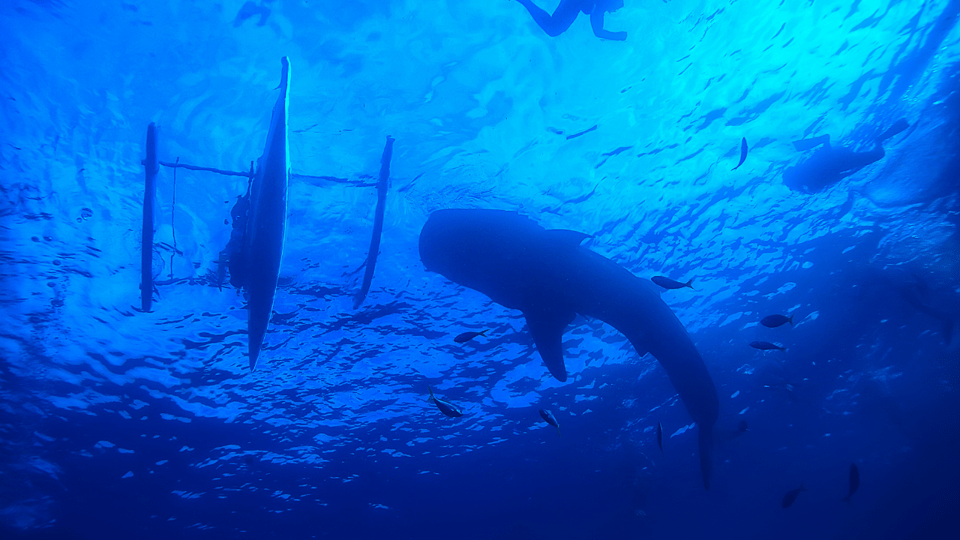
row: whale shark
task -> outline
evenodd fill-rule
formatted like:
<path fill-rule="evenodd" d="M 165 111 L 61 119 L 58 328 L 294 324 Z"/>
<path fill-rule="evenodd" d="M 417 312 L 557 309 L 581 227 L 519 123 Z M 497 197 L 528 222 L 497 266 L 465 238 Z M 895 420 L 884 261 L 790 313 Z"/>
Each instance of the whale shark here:
<path fill-rule="evenodd" d="M 255 368 L 261 349 L 263 340 L 272 311 L 280 270 L 286 221 L 287 195 L 290 166 L 287 117 L 289 105 L 288 92 L 290 65 L 287 57 L 282 57 L 280 93 L 273 110 L 264 150 L 251 185 L 249 214 L 244 235 L 245 276 L 244 285 L 249 295 L 248 308 L 248 349 L 250 370 Z"/>
<path fill-rule="evenodd" d="M 534 221 L 515 212 L 477 209 L 449 209 L 433 212 L 423 227 L 419 239 L 419 254 L 426 269 L 440 274 L 454 282 L 482 293 L 505 307 L 522 311 L 536 348 L 550 373 L 561 382 L 567 380 L 562 347 L 562 333 L 578 314 L 601 320 L 622 333 L 631 343 L 638 354 L 651 353 L 663 367 L 690 415 L 698 426 L 699 455 L 704 486 L 709 490 L 714 426 L 718 416 L 719 400 L 713 381 L 698 351 L 679 319 L 661 299 L 657 288 L 614 262 L 580 245 L 589 235 L 569 230 L 546 230 Z"/>
<path fill-rule="evenodd" d="M 864 152 L 857 152 L 845 147 L 832 145 L 829 134 L 793 142 L 794 146 L 799 152 L 821 147 L 806 160 L 783 171 L 783 182 L 790 190 L 808 193 L 815 193 L 823 190 L 867 166 L 880 160 L 885 157 L 884 142 L 909 128 L 909 123 L 904 119 L 900 119 L 885 131 L 876 137 L 874 148 Z"/>

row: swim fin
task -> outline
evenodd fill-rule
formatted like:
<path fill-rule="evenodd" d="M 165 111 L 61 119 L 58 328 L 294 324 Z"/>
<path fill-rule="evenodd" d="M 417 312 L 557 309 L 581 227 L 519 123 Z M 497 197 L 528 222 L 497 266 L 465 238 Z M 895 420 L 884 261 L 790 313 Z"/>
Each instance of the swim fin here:
<path fill-rule="evenodd" d="M 823 135 L 812 138 L 792 142 L 797 151 L 804 151 L 809 150 L 824 144 L 829 145 L 830 141 L 830 135 Z"/>
<path fill-rule="evenodd" d="M 901 118 L 896 122 L 887 130 L 877 137 L 877 141 L 880 142 L 884 141 L 904 131 L 911 126 L 909 124 L 905 119 Z"/>

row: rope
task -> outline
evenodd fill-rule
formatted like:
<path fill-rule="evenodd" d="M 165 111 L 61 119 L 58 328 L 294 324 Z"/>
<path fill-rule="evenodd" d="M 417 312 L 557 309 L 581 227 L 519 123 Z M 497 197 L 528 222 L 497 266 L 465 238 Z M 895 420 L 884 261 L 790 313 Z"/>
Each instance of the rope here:
<path fill-rule="evenodd" d="M 248 173 L 229 171 L 213 168 L 189 165 L 187 164 L 179 164 L 179 157 L 176 163 L 163 162 L 159 162 L 160 165 L 171 168 L 184 168 L 190 170 L 211 172 L 229 176 L 233 176 L 252 177 L 253 173 Z"/>

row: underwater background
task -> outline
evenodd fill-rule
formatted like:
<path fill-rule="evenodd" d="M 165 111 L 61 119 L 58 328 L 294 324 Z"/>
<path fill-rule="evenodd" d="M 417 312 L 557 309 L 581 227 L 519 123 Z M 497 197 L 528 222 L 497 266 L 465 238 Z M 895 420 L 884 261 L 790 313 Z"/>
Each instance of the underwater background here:
<path fill-rule="evenodd" d="M 960 0 L 630 1 L 604 19 L 607 30 L 628 32 L 625 42 L 597 38 L 583 15 L 558 37 L 548 37 L 519 2 L 504 0 L 203 1 L 2 0 L 0 9 L 0 538 L 318 538 L 557 539 L 682 538 L 948 538 L 960 523 L 960 336 L 960 160 Z M 694 425 L 662 367 L 601 321 L 579 316 L 563 335 L 568 381 L 551 378 L 519 313 L 424 268 L 416 246 L 429 213 L 446 207 L 516 210 L 549 229 L 572 229 L 593 236 L 582 244 L 645 279 L 663 274 L 696 287 L 662 292 L 701 352 L 721 400 L 710 491 L 701 482 Z M 247 187 L 247 178 L 161 167 L 152 271 L 157 288 L 151 312 L 139 309 L 145 127 L 158 124 L 160 160 L 245 172 L 263 151 L 283 57 L 290 58 L 288 223 L 274 312 L 256 371 L 248 366 L 244 294 L 217 283 L 218 255 L 230 239 L 230 209 Z M 782 176 L 809 156 L 791 142 L 829 133 L 834 145 L 869 151 L 879 133 L 903 117 L 911 127 L 884 143 L 886 156 L 820 190 L 790 189 Z M 373 228 L 381 156 L 387 135 L 395 138 L 379 259 L 366 302 L 354 309 Z M 446 418 L 429 399 L 428 387 L 464 410 L 461 418 Z M 770 314 L 793 315 L 793 324 L 767 329 L 758 321 Z M 860 487 L 847 502 L 850 464 L 859 468 Z M 540 419 L 538 409 L 553 410 L 563 435 Z M 467 330 L 488 332 L 462 345 L 453 338 Z M 756 340 L 776 343 L 786 351 L 751 348 Z M 784 495 L 804 486 L 787 509 Z M 743 138 L 750 150 L 737 170 Z M 559 2 L 538 0 L 550 12 Z"/>

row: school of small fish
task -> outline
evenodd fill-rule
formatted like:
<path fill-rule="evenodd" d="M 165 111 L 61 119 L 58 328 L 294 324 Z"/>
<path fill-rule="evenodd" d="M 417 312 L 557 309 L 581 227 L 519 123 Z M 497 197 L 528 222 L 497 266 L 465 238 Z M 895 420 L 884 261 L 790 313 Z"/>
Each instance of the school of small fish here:
<path fill-rule="evenodd" d="M 463 411 L 448 401 L 436 397 L 429 387 L 430 399 L 446 417 L 463 417 Z M 794 315 L 773 314 L 763 317 L 759 324 L 767 328 L 778 328 L 788 324 L 794 326 Z M 676 290 L 686 288 L 692 289 L 693 278 L 684 283 L 667 277 L 658 275 L 651 278 L 652 282 L 667 290 Z M 843 500 L 848 502 L 859 487 L 859 471 L 855 463 L 851 463 L 849 471 L 849 492 Z M 799 488 L 786 492 L 781 500 L 781 506 L 785 509 L 793 505 L 801 492 L 808 491 L 803 483 Z M 750 342 L 750 346 L 761 351 L 777 350 L 784 353 L 788 350 L 780 345 L 766 341 L 757 340 Z M 462 344 L 479 337 L 485 337 L 487 330 L 479 331 L 466 331 L 453 338 L 456 343 Z M 556 416 L 548 409 L 539 409 L 539 414 L 543 421 L 556 428 L 559 437 L 560 427 Z M 656 441 L 662 457 L 665 457 L 663 446 L 663 426 L 659 421 L 656 426 Z M 736 428 L 728 437 L 735 438 L 749 431 L 747 420 L 741 420 Z M 742 153 L 740 162 L 734 170 L 744 163 L 747 153 L 747 145 L 745 137 L 742 144 Z"/>

